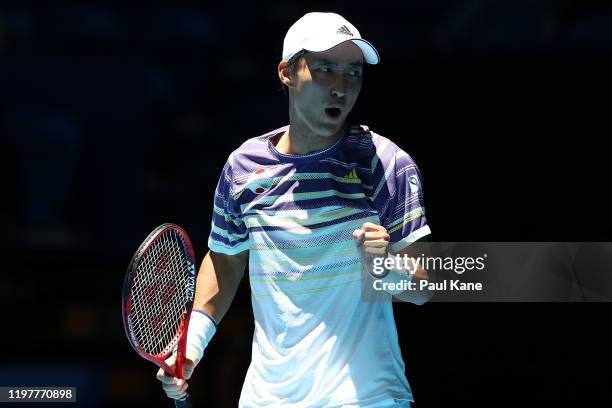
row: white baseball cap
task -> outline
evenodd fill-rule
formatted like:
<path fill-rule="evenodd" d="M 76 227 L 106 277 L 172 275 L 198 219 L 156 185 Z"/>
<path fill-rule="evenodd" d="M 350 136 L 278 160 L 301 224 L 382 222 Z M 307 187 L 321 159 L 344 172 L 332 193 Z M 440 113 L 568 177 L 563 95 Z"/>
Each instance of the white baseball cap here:
<path fill-rule="evenodd" d="M 379 54 L 372 44 L 361 38 L 359 31 L 353 25 L 340 15 L 333 13 L 312 12 L 306 14 L 294 23 L 289 29 L 284 39 L 282 57 L 283 60 L 288 60 L 297 53 L 302 50 L 317 52 L 325 51 L 347 41 L 351 41 L 361 48 L 365 62 L 373 65 L 379 62 Z"/>

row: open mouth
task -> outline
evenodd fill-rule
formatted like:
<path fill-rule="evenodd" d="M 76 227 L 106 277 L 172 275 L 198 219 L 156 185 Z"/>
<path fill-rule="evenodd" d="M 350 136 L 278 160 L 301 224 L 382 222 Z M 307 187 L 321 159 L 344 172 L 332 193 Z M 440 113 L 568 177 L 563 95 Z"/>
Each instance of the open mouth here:
<path fill-rule="evenodd" d="M 327 108 L 325 109 L 327 116 L 333 119 L 337 119 L 341 114 L 342 110 L 339 108 Z"/>

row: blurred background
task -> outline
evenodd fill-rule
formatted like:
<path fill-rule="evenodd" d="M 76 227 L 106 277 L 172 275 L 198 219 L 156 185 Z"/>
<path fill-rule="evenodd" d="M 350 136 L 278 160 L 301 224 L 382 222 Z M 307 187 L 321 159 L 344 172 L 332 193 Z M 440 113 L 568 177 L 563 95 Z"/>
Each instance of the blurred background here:
<path fill-rule="evenodd" d="M 223 2 L 9 1 L 0 1 L 0 212 L 3 222 L 0 297 L 4 352 L 0 358 L 0 386 L 75 385 L 80 406 L 108 406 L 123 402 L 171 407 L 154 377 L 156 369 L 133 352 L 124 336 L 120 314 L 120 293 L 125 270 L 134 249 L 152 228 L 164 222 L 178 222 L 191 234 L 200 262 L 206 250 L 215 184 L 227 156 L 246 139 L 287 124 L 287 104 L 276 75 L 284 35 L 291 24 L 308 11 L 334 11 L 346 16 L 381 53 L 381 64 L 366 70 L 363 90 L 352 119 L 395 141 L 415 159 L 423 174 L 426 205 L 434 241 L 609 241 L 612 230 L 609 163 L 610 75 L 612 64 L 612 3 L 604 0 L 509 1 L 459 0 L 351 1 Z M 400 340 L 417 408 L 474 405 L 604 406 L 610 402 L 609 376 L 594 373 L 610 364 L 609 303 L 437 304 L 421 306 L 395 304 Z M 191 392 L 199 407 L 235 407 L 249 359 L 253 326 L 248 285 L 246 279 L 192 381 Z"/>

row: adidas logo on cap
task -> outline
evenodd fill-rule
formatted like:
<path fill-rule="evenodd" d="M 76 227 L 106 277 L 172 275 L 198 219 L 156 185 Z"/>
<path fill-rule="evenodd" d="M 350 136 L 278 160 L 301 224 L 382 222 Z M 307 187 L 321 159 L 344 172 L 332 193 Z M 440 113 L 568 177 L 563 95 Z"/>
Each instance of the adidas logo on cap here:
<path fill-rule="evenodd" d="M 354 34 L 350 31 L 346 25 L 342 25 L 336 32 L 336 33 L 341 34 L 349 35 L 350 36 L 354 36 Z"/>

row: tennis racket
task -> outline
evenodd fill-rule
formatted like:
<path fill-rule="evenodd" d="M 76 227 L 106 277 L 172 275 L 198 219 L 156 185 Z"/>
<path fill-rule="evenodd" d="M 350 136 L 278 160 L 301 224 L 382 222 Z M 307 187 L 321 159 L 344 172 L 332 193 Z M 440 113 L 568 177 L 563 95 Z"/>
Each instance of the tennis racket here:
<path fill-rule="evenodd" d="M 124 328 L 128 339 L 135 351 L 142 357 L 158 365 L 167 375 L 183 379 L 183 373 L 188 325 L 194 297 L 196 275 L 194 250 L 186 231 L 178 225 L 167 223 L 154 229 L 141 244 L 134 255 L 128 267 L 123 287 L 122 310 Z M 164 362 L 176 350 L 177 354 L 175 370 Z M 175 400 L 176 407 L 191 407 L 190 399 L 188 395 L 184 400 Z"/>

